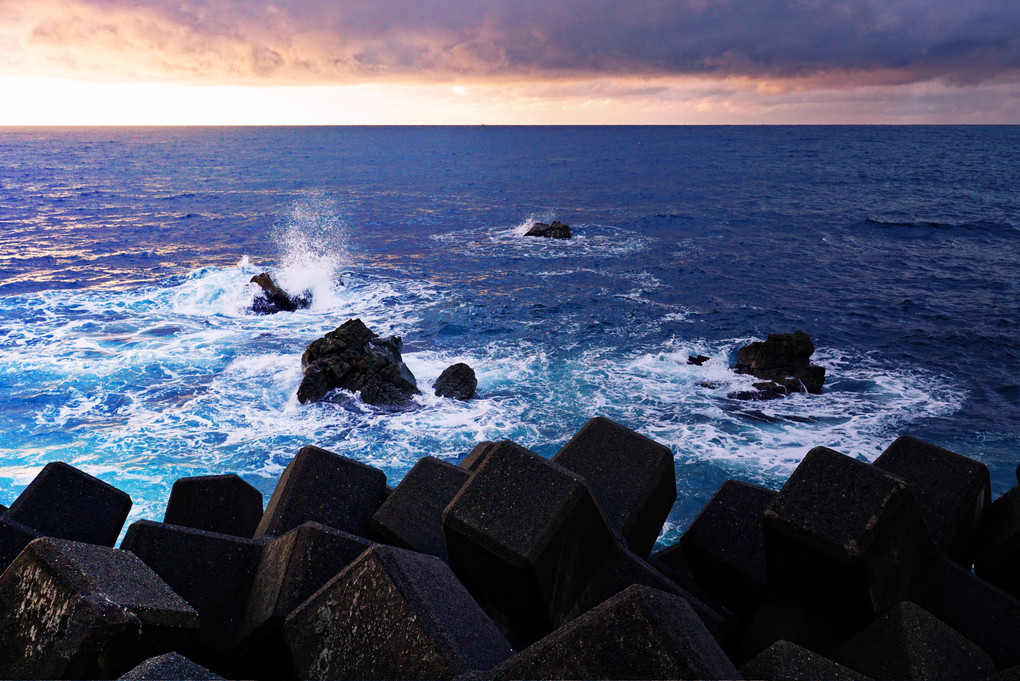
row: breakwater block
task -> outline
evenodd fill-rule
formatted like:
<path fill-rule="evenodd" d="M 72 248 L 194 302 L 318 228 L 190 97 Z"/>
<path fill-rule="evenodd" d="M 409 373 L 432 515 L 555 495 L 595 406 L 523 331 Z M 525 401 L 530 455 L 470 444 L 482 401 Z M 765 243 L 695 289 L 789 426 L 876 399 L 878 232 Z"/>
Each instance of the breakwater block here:
<path fill-rule="evenodd" d="M 283 620 L 298 606 L 340 572 L 372 545 L 369 540 L 316 523 L 308 522 L 266 544 L 261 556 L 240 630 L 240 636 L 247 636 L 259 629 L 268 627 L 282 631 Z"/>
<path fill-rule="evenodd" d="M 740 678 L 737 671 L 686 601 L 676 596 L 648 587 L 639 585 L 630 587 L 553 632 L 487 674 L 484 678 L 499 681 L 519 679 L 735 679 Z"/>
<path fill-rule="evenodd" d="M 1020 665 L 1020 601 L 964 568 L 947 559 L 940 557 L 931 563 L 907 600 L 920 606 L 987 652 L 1000 670 Z"/>
<path fill-rule="evenodd" d="M 219 681 L 224 679 L 186 657 L 176 652 L 170 652 L 144 661 L 125 674 L 119 677 L 119 681 L 154 681 L 169 680 L 192 681 Z"/>
<path fill-rule="evenodd" d="M 510 441 L 502 441 L 493 446 L 486 458 L 444 511 L 443 521 L 450 566 L 487 611 L 517 633 L 521 640 L 537 640 L 563 623 L 603 563 L 618 547 L 582 477 Z"/>
<path fill-rule="evenodd" d="M 610 528 L 624 537 L 630 549 L 640 556 L 647 558 L 677 497 L 673 454 L 668 448 L 604 417 L 596 417 L 591 420 L 552 458 L 553 462 L 583 477 L 601 509 Z"/>
<path fill-rule="evenodd" d="M 378 545 L 371 548 L 287 617 L 285 629 L 290 652 L 300 679 L 449 679 L 470 671 L 483 672 L 505 660 L 514 651 L 445 564 L 437 558 L 394 547 Z"/>
<path fill-rule="evenodd" d="M 806 609 L 770 595 L 762 603 L 750 621 L 739 643 L 733 650 L 732 659 L 739 664 L 750 660 L 773 644 L 783 641 L 808 649 L 815 653 L 826 655 L 856 631 L 855 627 L 837 624 Z"/>
<path fill-rule="evenodd" d="M 471 471 L 475 471 L 496 443 L 491 441 L 484 441 L 477 444 L 472 449 L 458 465 L 460 467 Z"/>
<path fill-rule="evenodd" d="M 828 681 L 870 681 L 870 678 L 823 656 L 788 641 L 783 640 L 774 643 L 740 668 L 741 675 L 746 679 L 824 679 Z"/>
<path fill-rule="evenodd" d="M 904 436 L 895 440 L 875 461 L 873 465 L 902 479 L 906 482 L 920 508 L 933 542 L 952 559 L 965 566 L 973 564 L 975 540 L 984 512 L 991 505 L 989 471 L 985 465 L 947 450 L 908 436 Z"/>
<path fill-rule="evenodd" d="M 47 464 L 11 505 L 4 517 L 38 531 L 41 535 L 112 547 L 117 540 L 132 504 L 129 495 L 98 479 L 63 462 L 52 462 Z"/>
<path fill-rule="evenodd" d="M 178 479 L 173 485 L 164 516 L 163 522 L 214 532 L 249 538 L 253 536 L 262 517 L 263 509 L 263 498 L 260 492 L 235 474 L 200 476 Z"/>
<path fill-rule="evenodd" d="M 764 524 L 769 588 L 782 597 L 828 617 L 838 617 L 849 623 L 865 624 L 877 614 L 905 599 L 936 552 L 920 511 L 904 482 L 884 471 L 825 447 L 811 449 L 765 511 Z"/>
<path fill-rule="evenodd" d="M 939 679 L 982 680 L 996 672 L 996 667 L 986 652 L 922 608 L 911 602 L 902 602 L 891 609 L 833 651 L 833 658 L 840 663 L 876 679 L 909 679 L 918 681 Z"/>
<path fill-rule="evenodd" d="M 41 538 L 30 543 L 0 578 L 0 668 L 5 678 L 113 678 L 151 656 L 184 644 L 199 627 L 199 615 L 144 563 L 132 554 L 103 546 L 53 538 Z"/>
<path fill-rule="evenodd" d="M 442 514 L 445 508 L 472 474 L 467 470 L 432 457 L 424 457 L 417 462 L 373 516 L 370 525 L 372 530 L 387 543 L 429 554 L 448 560 L 444 534 Z"/>
<path fill-rule="evenodd" d="M 120 548 L 134 553 L 199 613 L 201 624 L 196 640 L 199 645 L 216 653 L 228 652 L 234 645 L 263 548 L 263 542 L 181 526 L 149 521 L 137 521 L 129 527 Z"/>
<path fill-rule="evenodd" d="M 694 577 L 733 611 L 745 618 L 750 618 L 760 605 L 766 592 L 767 576 L 764 535 L 764 511 L 776 496 L 776 492 L 758 486 L 732 480 L 725 481 L 678 541 Z"/>
<path fill-rule="evenodd" d="M 386 485 L 386 476 L 382 471 L 314 446 L 306 446 L 300 450 L 281 475 L 254 537 L 278 536 L 306 522 L 317 522 L 349 533 L 366 536 L 369 521 L 384 500 Z"/>
<path fill-rule="evenodd" d="M 0 519 L 0 573 L 7 568 L 28 544 L 33 540 L 42 536 L 37 531 L 15 522 L 3 515 Z"/>
<path fill-rule="evenodd" d="M 978 539 L 978 549 L 974 567 L 977 574 L 1016 597 L 1020 597 L 1020 486 L 1016 486 L 991 504 L 989 510 L 984 519 Z"/>

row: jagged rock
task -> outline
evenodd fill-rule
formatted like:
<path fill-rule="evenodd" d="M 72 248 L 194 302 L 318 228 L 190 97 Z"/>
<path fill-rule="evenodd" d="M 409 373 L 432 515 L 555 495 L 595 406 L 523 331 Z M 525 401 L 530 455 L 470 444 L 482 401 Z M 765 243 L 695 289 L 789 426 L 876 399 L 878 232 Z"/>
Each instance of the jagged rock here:
<path fill-rule="evenodd" d="M 340 388 L 360 393 L 364 403 L 380 405 L 399 405 L 408 402 L 412 396 L 419 393 L 415 378 L 403 361 L 400 352 L 403 342 L 396 336 L 382 338 L 367 328 L 360 319 L 352 319 L 308 345 L 302 357 L 305 374 L 296 394 L 301 403 L 320 400 L 333 390 Z"/>
<path fill-rule="evenodd" d="M 810 363 L 810 357 L 814 351 L 814 346 L 808 334 L 797 330 L 794 334 L 770 334 L 765 342 L 753 342 L 739 350 L 736 371 L 741 374 L 748 374 L 784 387 L 790 392 L 807 392 L 816 394 L 821 391 L 825 377 L 825 368 Z"/>
<path fill-rule="evenodd" d="M 267 272 L 263 272 L 253 277 L 249 283 L 257 285 L 259 289 L 253 301 L 251 311 L 256 314 L 264 315 L 273 314 L 282 311 L 293 311 L 310 307 L 311 301 L 310 293 L 306 292 L 299 296 L 293 296 L 279 288 Z"/>
<path fill-rule="evenodd" d="M 474 396 L 477 385 L 477 379 L 474 371 L 469 365 L 462 363 L 457 363 L 445 369 L 433 384 L 435 395 L 442 397 L 448 397 L 460 400 L 468 400 Z"/>
<path fill-rule="evenodd" d="M 173 485 L 164 516 L 163 522 L 242 537 L 251 538 L 261 521 L 263 510 L 263 498 L 260 492 L 235 474 L 199 476 L 178 479 Z"/>
<path fill-rule="evenodd" d="M 688 357 L 687 364 L 690 365 L 702 366 L 706 362 L 710 361 L 709 357 L 701 355 L 693 356 L 693 355 Z"/>
<path fill-rule="evenodd" d="M 108 678 L 120 675 L 148 657 L 166 652 L 187 642 L 199 626 L 199 614 L 135 555 L 108 547 L 46 537 L 33 541 L 0 577 L 0 674 L 9 679 Z"/>
<path fill-rule="evenodd" d="M 744 391 L 736 391 L 727 394 L 727 398 L 748 401 L 761 401 L 779 399 L 787 396 L 791 393 L 787 388 L 772 381 L 753 383 L 754 390 Z"/>
<path fill-rule="evenodd" d="M 571 231 L 568 225 L 558 221 L 553 221 L 551 225 L 539 222 L 534 223 L 525 234 L 525 236 L 536 237 L 545 237 L 550 238 L 567 239 L 572 237 Z"/>

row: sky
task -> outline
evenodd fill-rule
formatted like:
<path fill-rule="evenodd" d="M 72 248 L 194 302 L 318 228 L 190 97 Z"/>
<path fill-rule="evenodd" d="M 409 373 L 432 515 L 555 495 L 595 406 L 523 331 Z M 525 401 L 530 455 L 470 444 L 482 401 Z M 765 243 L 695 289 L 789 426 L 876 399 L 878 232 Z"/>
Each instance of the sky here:
<path fill-rule="evenodd" d="M 291 0 L 199 0 L 175 2 L 148 0 L 0 0 L 0 125 L 247 124 L 649 124 L 904 123 L 1020 123 L 1020 0 Z"/>

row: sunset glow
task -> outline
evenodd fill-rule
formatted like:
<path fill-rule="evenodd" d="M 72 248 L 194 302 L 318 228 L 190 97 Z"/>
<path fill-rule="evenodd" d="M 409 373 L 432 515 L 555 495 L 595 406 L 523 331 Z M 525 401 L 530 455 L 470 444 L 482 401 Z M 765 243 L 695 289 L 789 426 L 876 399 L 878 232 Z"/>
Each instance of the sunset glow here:
<path fill-rule="evenodd" d="M 0 6 L 0 125 L 326 124 L 849 123 L 1020 123 L 1020 12 L 1015 3 L 904 0 L 898 3 L 739 3 L 703 0 L 599 10 L 573 0 L 509 4 L 437 0 L 413 5 L 387 0 L 368 5 L 304 0 L 259 4 L 230 0 L 206 0 L 179 5 L 121 0 L 5 0 Z"/>

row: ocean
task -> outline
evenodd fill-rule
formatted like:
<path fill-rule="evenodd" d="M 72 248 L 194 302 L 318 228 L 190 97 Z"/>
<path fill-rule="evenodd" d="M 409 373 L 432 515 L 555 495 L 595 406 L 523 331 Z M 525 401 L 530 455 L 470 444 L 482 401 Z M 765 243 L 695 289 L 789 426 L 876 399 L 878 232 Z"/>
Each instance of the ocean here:
<path fill-rule="evenodd" d="M 478 127 L 152 128 L 0 129 L 0 503 L 9 504 L 47 461 L 64 460 L 130 493 L 132 518 L 160 520 L 171 485 L 178 477 L 235 472 L 269 496 L 281 471 L 299 448 L 310 443 L 382 468 L 394 486 L 422 455 L 458 462 L 478 441 L 508 438 L 550 457 L 592 416 L 604 415 L 669 446 L 675 454 L 678 499 L 660 541 L 671 543 L 727 477 L 778 488 L 808 450 L 820 444 L 871 461 L 900 434 L 913 435 L 988 464 L 995 497 L 1015 485 L 1020 438 L 1020 127 Z M 402 336 L 405 359 L 424 393 L 403 409 L 374 408 L 351 396 L 304 406 L 295 400 L 306 344 L 355 317 L 380 334 Z M 731 371 L 740 345 L 797 328 L 810 334 L 828 378 L 822 393 L 754 403 L 727 398 L 755 380 Z M 252 316 L 250 277 L 267 270 L 288 290 L 313 292 L 311 309 L 268 316 Z M 430 386 L 446 365 L 466 361 L 479 376 L 478 397 L 465 403 L 433 396 Z M 530 223 L 566 221 L 576 235 L 569 241 L 523 237 Z M 702 367 L 686 363 L 698 353 L 712 358 Z"/>

